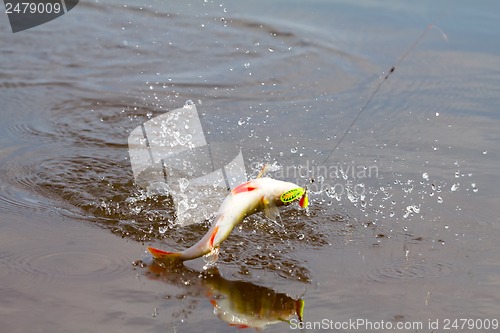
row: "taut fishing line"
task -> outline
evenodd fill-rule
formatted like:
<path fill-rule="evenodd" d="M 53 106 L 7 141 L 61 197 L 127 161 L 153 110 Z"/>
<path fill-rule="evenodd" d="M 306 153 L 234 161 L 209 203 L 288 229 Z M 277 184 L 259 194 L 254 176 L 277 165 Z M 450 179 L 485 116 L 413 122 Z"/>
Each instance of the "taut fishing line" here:
<path fill-rule="evenodd" d="M 448 39 L 445 33 L 434 24 L 437 20 L 430 24 L 429 24 L 400 57 L 395 64 L 391 67 L 387 73 L 378 83 L 372 93 L 367 100 L 362 106 L 357 113 L 352 121 L 343 133 L 340 138 L 324 159 L 319 165 L 323 165 L 327 162 L 342 143 L 353 127 L 359 119 L 362 114 L 366 109 L 373 99 L 377 94 L 383 85 L 407 57 L 416 47 L 427 34 L 431 29 L 435 28 L 442 34 L 443 38 L 447 41 Z M 313 177 L 309 181 L 314 182 Z"/>

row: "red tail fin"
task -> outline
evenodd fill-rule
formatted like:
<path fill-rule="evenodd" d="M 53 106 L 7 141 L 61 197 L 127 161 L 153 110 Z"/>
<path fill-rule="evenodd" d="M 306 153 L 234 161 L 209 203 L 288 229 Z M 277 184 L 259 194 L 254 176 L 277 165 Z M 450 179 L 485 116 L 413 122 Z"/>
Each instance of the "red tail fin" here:
<path fill-rule="evenodd" d="M 154 258 L 159 260 L 166 261 L 182 261 L 181 257 L 181 253 L 177 252 L 171 252 L 165 251 L 151 247 L 147 247 L 148 251 L 152 254 Z"/>

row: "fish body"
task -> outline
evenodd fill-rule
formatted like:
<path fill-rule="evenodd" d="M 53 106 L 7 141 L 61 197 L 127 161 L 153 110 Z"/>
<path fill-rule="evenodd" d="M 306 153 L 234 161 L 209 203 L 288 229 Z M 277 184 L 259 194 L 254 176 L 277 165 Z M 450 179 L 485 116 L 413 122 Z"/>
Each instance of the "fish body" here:
<path fill-rule="evenodd" d="M 194 259 L 202 256 L 211 252 L 221 244 L 230 234 L 235 227 L 246 217 L 260 211 L 265 211 L 267 217 L 273 218 L 278 215 L 277 208 L 278 207 L 299 199 L 299 204 L 303 207 L 307 207 L 307 193 L 303 188 L 293 183 L 273 179 L 266 177 L 254 179 L 239 185 L 231 190 L 231 193 L 225 198 L 216 215 L 211 227 L 205 236 L 195 244 L 189 248 L 181 252 L 169 252 L 149 247 L 148 250 L 156 259 L 179 261 L 184 261 Z"/>

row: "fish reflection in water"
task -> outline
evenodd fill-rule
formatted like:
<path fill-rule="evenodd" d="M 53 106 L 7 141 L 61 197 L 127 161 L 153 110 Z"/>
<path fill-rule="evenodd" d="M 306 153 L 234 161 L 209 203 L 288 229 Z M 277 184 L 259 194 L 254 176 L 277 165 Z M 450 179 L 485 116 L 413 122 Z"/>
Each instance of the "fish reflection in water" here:
<path fill-rule="evenodd" d="M 304 303 L 303 299 L 295 299 L 283 293 L 276 292 L 272 289 L 241 280 L 229 280 L 222 277 L 217 268 L 213 267 L 205 271 L 199 272 L 181 265 L 175 266 L 167 266 L 153 262 L 148 267 L 147 276 L 152 279 L 166 282 L 173 285 L 189 289 L 190 293 L 197 295 L 206 295 L 214 307 L 214 313 L 222 320 L 233 326 L 240 328 L 254 328 L 260 330 L 265 328 L 269 325 L 288 321 L 296 316 L 302 322 Z"/>

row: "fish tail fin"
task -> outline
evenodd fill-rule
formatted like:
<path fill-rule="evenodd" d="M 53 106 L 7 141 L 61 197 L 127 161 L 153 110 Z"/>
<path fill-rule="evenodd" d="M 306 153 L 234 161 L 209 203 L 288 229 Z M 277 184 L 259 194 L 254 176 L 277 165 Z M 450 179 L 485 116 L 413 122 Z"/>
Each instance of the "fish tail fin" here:
<path fill-rule="evenodd" d="M 174 252 L 164 251 L 156 248 L 150 247 L 146 249 L 152 254 L 154 258 L 161 261 L 176 262 L 181 262 L 183 261 L 182 254 L 181 252 Z"/>

